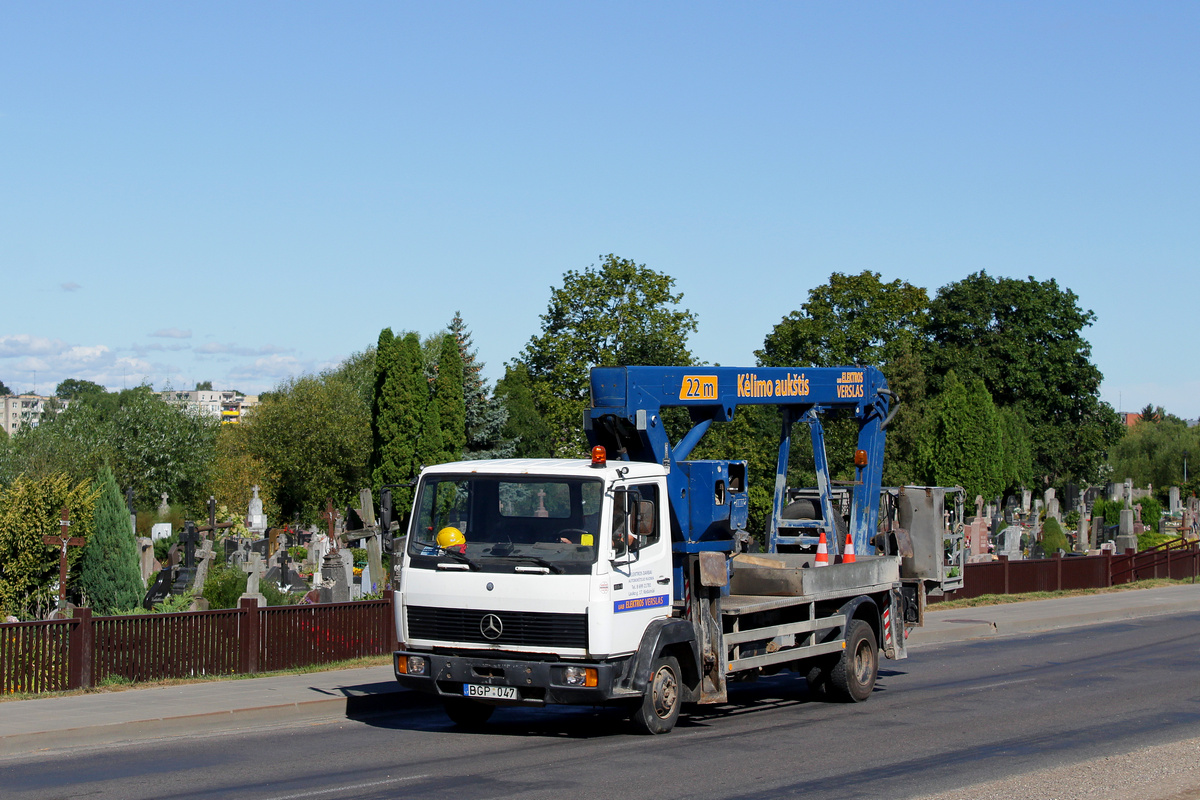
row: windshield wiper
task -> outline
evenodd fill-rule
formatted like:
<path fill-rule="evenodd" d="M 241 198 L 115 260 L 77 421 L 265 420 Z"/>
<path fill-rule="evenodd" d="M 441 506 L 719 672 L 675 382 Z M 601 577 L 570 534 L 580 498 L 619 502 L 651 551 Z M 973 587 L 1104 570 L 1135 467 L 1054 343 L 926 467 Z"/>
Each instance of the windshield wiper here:
<path fill-rule="evenodd" d="M 472 571 L 478 571 L 481 569 L 480 565 L 464 554 L 454 551 L 446 550 L 442 550 L 442 555 L 450 557 L 469 566 Z"/>
<path fill-rule="evenodd" d="M 561 574 L 565 571 L 561 566 L 541 557 L 533 555 L 514 554 L 503 557 L 506 558 L 520 559 L 534 562 L 534 563 L 547 569 L 556 574 Z"/>

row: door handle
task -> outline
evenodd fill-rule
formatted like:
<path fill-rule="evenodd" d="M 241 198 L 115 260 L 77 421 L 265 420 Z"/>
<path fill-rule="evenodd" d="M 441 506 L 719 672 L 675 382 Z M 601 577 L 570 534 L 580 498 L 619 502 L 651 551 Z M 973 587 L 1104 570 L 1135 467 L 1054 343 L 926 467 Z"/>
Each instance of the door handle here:
<path fill-rule="evenodd" d="M 670 577 L 662 577 L 657 579 L 657 583 L 661 585 L 667 585 L 670 581 Z"/>

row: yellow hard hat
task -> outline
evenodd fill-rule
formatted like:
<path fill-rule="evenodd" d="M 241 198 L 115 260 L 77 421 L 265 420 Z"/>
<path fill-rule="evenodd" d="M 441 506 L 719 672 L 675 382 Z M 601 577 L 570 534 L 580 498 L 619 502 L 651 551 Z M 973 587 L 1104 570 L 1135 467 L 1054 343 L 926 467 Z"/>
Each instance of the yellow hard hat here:
<path fill-rule="evenodd" d="M 438 533 L 436 538 L 437 544 L 442 549 L 465 544 L 466 540 L 462 531 L 457 528 L 448 526 L 441 529 Z"/>

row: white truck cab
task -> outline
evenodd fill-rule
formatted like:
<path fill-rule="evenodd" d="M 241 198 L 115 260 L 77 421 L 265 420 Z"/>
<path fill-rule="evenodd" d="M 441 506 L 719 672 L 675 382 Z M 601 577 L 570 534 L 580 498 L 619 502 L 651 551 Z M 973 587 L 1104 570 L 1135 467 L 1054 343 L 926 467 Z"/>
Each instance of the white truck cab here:
<path fill-rule="evenodd" d="M 664 468 L 656 464 L 575 460 L 504 460 L 447 463 L 422 471 L 403 547 L 402 580 L 395 598 L 396 627 L 403 647 L 396 654 L 396 676 L 405 686 L 442 696 L 453 719 L 468 722 L 491 713 L 491 706 L 461 701 L 480 698 L 492 703 L 541 705 L 548 702 L 605 702 L 624 696 L 635 698 L 626 669 L 653 623 L 671 617 L 673 599 L 671 542 Z M 465 553 L 437 547 L 438 532 L 455 527 L 466 539 Z"/>

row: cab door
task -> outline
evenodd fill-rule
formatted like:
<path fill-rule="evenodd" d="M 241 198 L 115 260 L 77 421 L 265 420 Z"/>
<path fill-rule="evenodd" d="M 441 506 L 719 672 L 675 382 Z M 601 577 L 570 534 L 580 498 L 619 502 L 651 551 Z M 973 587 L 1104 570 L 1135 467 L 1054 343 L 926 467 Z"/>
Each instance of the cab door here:
<path fill-rule="evenodd" d="M 613 492 L 611 534 L 607 543 L 612 566 L 609 578 L 611 582 L 612 644 L 614 653 L 631 652 L 638 648 L 644 631 L 651 621 L 670 616 L 672 605 L 672 582 L 673 574 L 665 490 L 658 481 L 646 480 L 618 484 Z"/>

